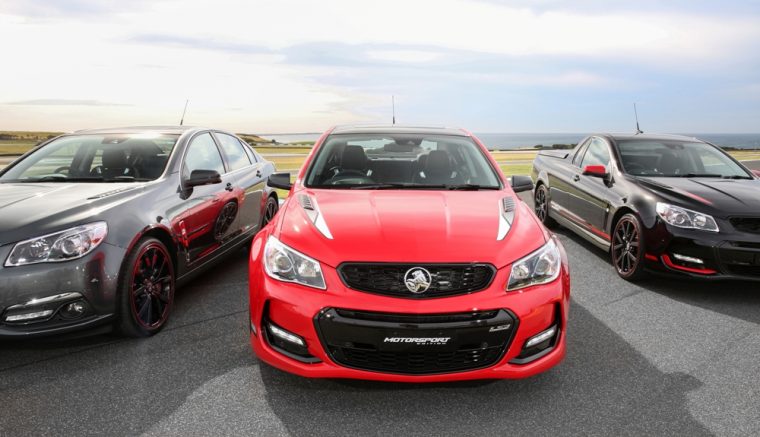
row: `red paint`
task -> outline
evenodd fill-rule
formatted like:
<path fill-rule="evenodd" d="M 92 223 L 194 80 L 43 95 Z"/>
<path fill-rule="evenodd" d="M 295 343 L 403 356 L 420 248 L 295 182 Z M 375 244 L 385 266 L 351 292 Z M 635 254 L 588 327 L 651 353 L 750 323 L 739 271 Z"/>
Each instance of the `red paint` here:
<path fill-rule="evenodd" d="M 272 349 L 263 337 L 251 335 L 252 347 L 260 359 L 282 370 L 308 377 L 343 378 L 414 382 L 428 382 L 496 378 L 523 378 L 545 371 L 559 363 L 565 355 L 565 335 L 570 293 L 570 284 L 566 255 L 561 247 L 563 267 L 559 278 L 553 282 L 507 293 L 505 289 L 514 261 L 531 253 L 546 243 L 548 233 L 524 202 L 517 202 L 512 228 L 503 241 L 497 241 L 500 201 L 506 196 L 517 197 L 505 181 L 502 190 L 464 191 L 409 190 L 338 190 L 306 188 L 303 184 L 303 167 L 290 195 L 273 222 L 257 234 L 252 245 L 249 272 L 250 321 L 260 328 L 265 301 L 269 303 L 269 316 L 274 323 L 305 338 L 309 352 L 323 362 L 315 364 L 304 364 Z M 366 311 L 417 314 L 451 313 L 505 308 L 511 310 L 519 320 L 514 338 L 502 359 L 493 366 L 483 369 L 436 375 L 403 375 L 352 369 L 333 363 L 323 348 L 315 330 L 314 316 L 326 307 L 347 308 Z M 498 270 L 489 288 L 474 293 L 441 298 L 412 300 L 359 292 L 345 287 L 335 268 L 346 261 L 424 263 L 491 263 Z M 274 280 L 265 273 L 262 263 L 264 244 L 271 234 L 296 250 L 320 261 L 327 289 L 321 290 Z M 552 323 L 557 305 L 562 316 L 560 341 L 551 352 L 533 362 L 524 365 L 510 364 L 528 338 L 544 330 Z M 333 239 L 329 239 L 316 229 L 294 198 L 301 191 L 315 198 Z M 308 160 L 325 141 L 324 135 L 316 144 Z M 498 169 L 483 145 L 473 137 L 484 153 Z"/>
<path fill-rule="evenodd" d="M 682 266 L 673 263 L 669 256 L 667 254 L 663 254 L 661 257 L 664 264 L 668 267 L 674 269 L 691 273 L 706 275 L 711 275 L 717 273 L 717 271 L 711 269 L 703 268 L 694 268 Z"/>
<path fill-rule="evenodd" d="M 652 261 L 659 261 L 658 257 L 652 254 L 647 253 L 646 255 L 645 253 L 645 259 Z"/>
<path fill-rule="evenodd" d="M 692 198 L 693 199 L 708 205 L 714 204 L 710 201 L 702 197 L 692 193 L 682 190 L 678 190 L 678 192 Z"/>
<path fill-rule="evenodd" d="M 588 175 L 598 177 L 604 177 L 608 174 L 605 166 L 601 165 L 589 165 L 584 167 L 583 172 L 584 175 Z"/>

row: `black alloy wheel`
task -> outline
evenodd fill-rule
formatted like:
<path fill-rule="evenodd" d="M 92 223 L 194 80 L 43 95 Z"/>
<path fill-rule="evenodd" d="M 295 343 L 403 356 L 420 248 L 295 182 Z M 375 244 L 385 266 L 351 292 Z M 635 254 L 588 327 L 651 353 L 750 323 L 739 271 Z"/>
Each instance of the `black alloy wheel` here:
<path fill-rule="evenodd" d="M 164 327 L 169 317 L 173 303 L 175 287 L 174 267 L 172 258 L 163 243 L 154 238 L 143 238 L 136 246 L 128 257 L 122 270 L 122 276 L 120 282 L 120 294 L 119 323 L 120 331 L 126 335 L 136 337 L 145 337 L 155 334 Z"/>
<path fill-rule="evenodd" d="M 536 187 L 534 194 L 534 210 L 536 215 L 543 224 L 547 227 L 552 227 L 556 225 L 556 222 L 549 215 L 549 201 L 548 190 L 544 184 L 541 184 Z"/>
<path fill-rule="evenodd" d="M 268 224 L 275 216 L 278 211 L 279 207 L 278 200 L 274 197 L 270 195 L 267 200 L 262 218 L 262 222 L 261 226 L 262 228 Z"/>
<path fill-rule="evenodd" d="M 641 225 L 639 219 L 633 214 L 625 214 L 616 224 L 612 236 L 612 242 L 610 251 L 613 264 L 619 276 L 626 280 L 633 281 L 641 278 L 644 274 L 644 266 L 643 259 L 645 251 L 644 244 L 641 233 Z"/>

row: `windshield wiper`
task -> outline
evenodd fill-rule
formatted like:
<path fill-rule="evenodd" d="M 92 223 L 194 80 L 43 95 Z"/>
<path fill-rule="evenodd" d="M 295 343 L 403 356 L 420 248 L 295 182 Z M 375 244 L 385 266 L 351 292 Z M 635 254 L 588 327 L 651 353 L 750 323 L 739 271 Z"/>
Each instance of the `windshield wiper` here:
<path fill-rule="evenodd" d="M 359 190 L 364 189 L 394 189 L 407 188 L 412 184 L 394 183 L 378 183 L 376 184 L 369 184 L 353 185 L 346 187 L 349 189 L 355 189 Z M 329 186 L 332 188 L 337 186 Z"/>
<path fill-rule="evenodd" d="M 719 178 L 723 176 L 721 174 L 701 173 L 687 173 L 685 174 L 664 175 L 667 177 L 684 177 L 682 178 L 691 177 L 714 177 Z"/>
<path fill-rule="evenodd" d="M 99 177 L 68 177 L 61 175 L 48 175 L 42 177 L 34 178 L 18 179 L 14 181 L 19 182 L 28 182 L 32 183 L 39 182 L 98 182 L 103 180 Z"/>
<path fill-rule="evenodd" d="M 752 178 L 748 176 L 738 175 L 726 175 L 721 177 L 724 179 L 752 179 Z"/>

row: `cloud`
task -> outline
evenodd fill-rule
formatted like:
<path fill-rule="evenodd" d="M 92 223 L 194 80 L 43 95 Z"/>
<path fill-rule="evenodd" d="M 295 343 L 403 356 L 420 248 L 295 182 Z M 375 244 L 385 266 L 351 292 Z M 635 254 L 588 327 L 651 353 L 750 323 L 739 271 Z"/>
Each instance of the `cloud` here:
<path fill-rule="evenodd" d="M 273 54 L 272 50 L 260 45 L 253 44 L 231 40 L 222 40 L 211 37 L 190 37 L 179 35 L 157 34 L 140 34 L 127 39 L 128 42 L 154 46 L 163 46 L 176 47 L 197 50 L 206 50 L 218 52 L 226 52 L 240 54 Z"/>
<path fill-rule="evenodd" d="M 33 106 L 105 106 L 109 107 L 130 106 L 133 105 L 120 103 L 103 102 L 96 100 L 87 100 L 65 99 L 34 99 L 32 100 L 28 100 L 11 102 L 5 103 L 8 105 Z"/>

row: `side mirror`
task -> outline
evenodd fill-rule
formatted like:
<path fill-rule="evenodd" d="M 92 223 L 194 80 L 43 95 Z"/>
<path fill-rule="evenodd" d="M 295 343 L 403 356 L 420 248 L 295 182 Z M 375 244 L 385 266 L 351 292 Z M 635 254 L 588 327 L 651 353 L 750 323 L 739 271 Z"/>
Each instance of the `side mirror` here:
<path fill-rule="evenodd" d="M 527 176 L 516 175 L 511 177 L 511 184 L 512 190 L 516 193 L 528 191 L 532 190 L 535 187 L 531 178 Z"/>
<path fill-rule="evenodd" d="M 583 171 L 583 175 L 587 175 L 589 176 L 602 178 L 606 178 L 608 175 L 606 168 L 602 165 L 589 165 L 584 167 Z"/>
<path fill-rule="evenodd" d="M 208 170 L 198 169 L 192 171 L 189 179 L 184 182 L 185 187 L 189 188 L 197 186 L 222 183 L 221 175 L 215 170 Z"/>
<path fill-rule="evenodd" d="M 278 188 L 286 190 L 291 190 L 292 184 L 290 181 L 290 173 L 274 173 L 269 176 L 267 181 L 267 185 L 271 187 Z"/>

